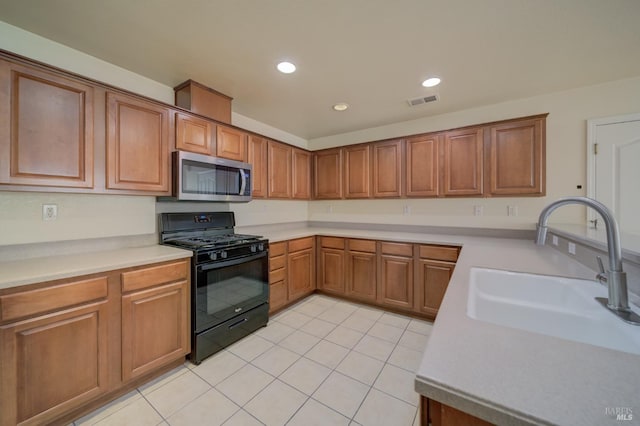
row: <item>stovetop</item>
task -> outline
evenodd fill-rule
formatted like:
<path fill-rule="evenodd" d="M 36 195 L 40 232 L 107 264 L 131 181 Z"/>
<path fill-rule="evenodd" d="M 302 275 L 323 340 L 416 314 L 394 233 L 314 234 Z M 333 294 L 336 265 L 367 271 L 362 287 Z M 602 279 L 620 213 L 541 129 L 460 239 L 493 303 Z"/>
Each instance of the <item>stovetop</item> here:
<path fill-rule="evenodd" d="M 187 236 L 183 236 L 173 239 L 165 240 L 163 243 L 194 250 L 200 250 L 214 248 L 224 248 L 261 241 L 262 237 L 260 236 L 237 234 L 220 234 L 218 235 L 198 235 L 191 237 Z"/>

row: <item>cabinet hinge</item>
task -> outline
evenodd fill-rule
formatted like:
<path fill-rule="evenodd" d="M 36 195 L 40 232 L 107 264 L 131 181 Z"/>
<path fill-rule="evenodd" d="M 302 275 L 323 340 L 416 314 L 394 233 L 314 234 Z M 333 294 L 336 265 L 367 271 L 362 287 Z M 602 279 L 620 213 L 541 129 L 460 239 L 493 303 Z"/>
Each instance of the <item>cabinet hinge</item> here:
<path fill-rule="evenodd" d="M 598 153 L 598 143 L 594 143 L 593 147 L 593 151 L 594 155 L 597 155 Z"/>

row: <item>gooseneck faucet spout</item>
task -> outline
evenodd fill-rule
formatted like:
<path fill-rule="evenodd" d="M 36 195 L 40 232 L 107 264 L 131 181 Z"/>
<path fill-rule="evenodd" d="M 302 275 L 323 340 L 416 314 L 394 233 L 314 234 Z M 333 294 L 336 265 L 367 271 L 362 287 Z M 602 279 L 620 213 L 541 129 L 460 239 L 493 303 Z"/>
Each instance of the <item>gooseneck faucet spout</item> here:
<path fill-rule="evenodd" d="M 628 302 L 628 295 L 626 275 L 622 266 L 622 255 L 618 224 L 610 210 L 599 201 L 585 197 L 566 197 L 553 202 L 548 205 L 541 211 L 537 226 L 536 244 L 544 245 L 546 239 L 548 218 L 554 210 L 562 206 L 572 204 L 581 204 L 596 210 L 604 220 L 606 229 L 609 263 L 609 270 L 599 273 L 596 279 L 608 285 L 608 300 L 597 299 L 611 311 L 626 321 L 640 325 L 640 317 L 631 311 Z"/>

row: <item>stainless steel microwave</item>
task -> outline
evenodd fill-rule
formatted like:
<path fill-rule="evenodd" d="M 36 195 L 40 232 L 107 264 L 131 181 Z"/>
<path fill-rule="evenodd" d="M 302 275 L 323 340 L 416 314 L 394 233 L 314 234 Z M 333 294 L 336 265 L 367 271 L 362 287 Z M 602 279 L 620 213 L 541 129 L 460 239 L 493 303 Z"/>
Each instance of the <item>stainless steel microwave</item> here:
<path fill-rule="evenodd" d="M 252 165 L 242 162 L 182 151 L 174 151 L 173 156 L 173 197 L 159 197 L 160 200 L 189 201 L 211 201 L 234 202 L 246 202 L 251 201 L 252 183 Z"/>

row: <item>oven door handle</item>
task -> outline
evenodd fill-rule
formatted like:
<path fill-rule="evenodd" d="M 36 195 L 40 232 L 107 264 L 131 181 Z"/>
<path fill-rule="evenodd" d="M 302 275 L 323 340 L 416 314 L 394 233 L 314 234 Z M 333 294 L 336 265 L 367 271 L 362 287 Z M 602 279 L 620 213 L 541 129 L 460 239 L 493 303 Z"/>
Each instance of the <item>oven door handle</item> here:
<path fill-rule="evenodd" d="M 232 266 L 251 261 L 262 258 L 267 256 L 267 252 L 264 251 L 251 256 L 243 257 L 226 261 L 211 263 L 198 266 L 198 269 L 202 271 L 206 271 L 214 269 L 218 269 L 230 266 Z"/>

